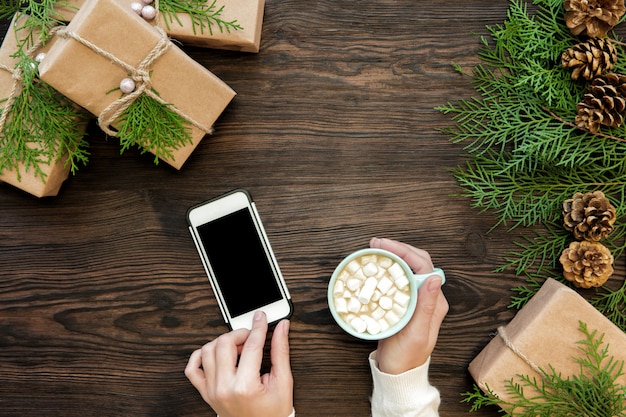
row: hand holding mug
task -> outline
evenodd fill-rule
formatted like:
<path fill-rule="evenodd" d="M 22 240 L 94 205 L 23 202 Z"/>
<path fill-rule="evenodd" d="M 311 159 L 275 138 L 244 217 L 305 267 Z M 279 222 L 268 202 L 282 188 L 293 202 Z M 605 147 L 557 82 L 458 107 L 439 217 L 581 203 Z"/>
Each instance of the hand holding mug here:
<path fill-rule="evenodd" d="M 422 365 L 428 360 L 435 346 L 442 321 L 450 308 L 441 288 L 442 280 L 438 275 L 431 275 L 420 288 L 417 305 L 414 313 L 406 326 L 393 336 L 379 341 L 376 357 L 379 369 L 383 372 L 391 374 L 399 374 Z M 427 274 L 433 271 L 433 265 L 429 254 L 425 251 L 403 243 L 387 239 L 375 239 L 370 240 L 370 247 L 385 249 L 399 256 L 418 274 Z"/>

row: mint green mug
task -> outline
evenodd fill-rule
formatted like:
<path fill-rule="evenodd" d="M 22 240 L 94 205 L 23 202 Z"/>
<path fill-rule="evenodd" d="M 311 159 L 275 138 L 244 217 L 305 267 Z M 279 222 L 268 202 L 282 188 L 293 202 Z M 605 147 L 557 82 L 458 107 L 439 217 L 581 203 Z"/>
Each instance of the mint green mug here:
<path fill-rule="evenodd" d="M 365 340 L 378 340 L 387 338 L 395 334 L 405 327 L 413 315 L 417 304 L 418 290 L 428 277 L 435 275 L 441 276 L 442 284 L 446 281 L 444 271 L 436 267 L 433 272 L 415 275 L 409 265 L 400 257 L 386 250 L 374 248 L 358 250 L 344 258 L 332 274 L 328 287 L 328 302 L 330 311 L 337 324 L 350 335 Z"/>

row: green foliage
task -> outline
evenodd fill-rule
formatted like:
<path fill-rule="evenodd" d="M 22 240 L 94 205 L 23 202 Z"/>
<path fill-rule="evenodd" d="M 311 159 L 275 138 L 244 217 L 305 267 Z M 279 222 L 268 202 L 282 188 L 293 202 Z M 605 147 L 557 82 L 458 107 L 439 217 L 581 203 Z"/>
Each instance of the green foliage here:
<path fill-rule="evenodd" d="M 62 23 L 61 15 L 54 8 L 68 4 L 62 0 L 31 0 L 27 1 L 9 0 L 0 0 L 0 18 L 5 19 L 10 19 L 16 14 L 29 16 L 18 29 L 26 31 L 26 36 L 22 36 L 18 45 L 19 49 L 27 50 L 40 38 L 45 42 L 51 37 L 50 30 Z M 69 8 L 74 6 L 65 6 Z"/>
<path fill-rule="evenodd" d="M 217 7 L 217 0 L 213 0 L 211 4 L 205 0 L 161 0 L 159 3 L 159 11 L 165 16 L 164 20 L 168 29 L 170 28 L 170 24 L 175 21 L 182 27 L 182 23 L 176 13 L 184 13 L 190 16 L 192 23 L 193 32 L 195 35 L 198 27 L 201 33 L 208 29 L 210 35 L 213 35 L 213 26 L 216 25 L 221 34 L 225 29 L 229 34 L 232 29 L 234 31 L 244 29 L 237 22 L 237 20 L 227 21 L 221 18 L 221 15 L 225 6 Z"/>
<path fill-rule="evenodd" d="M 23 87 L 10 107 L 3 130 L 0 135 L 0 171 L 17 169 L 18 163 L 22 163 L 27 171 L 33 169 L 36 176 L 45 182 L 46 176 L 41 166 L 58 162 L 62 157 L 68 156 L 66 164 L 70 164 L 72 173 L 78 168 L 78 163 L 86 163 L 88 157 L 87 144 L 84 140 L 84 125 L 72 104 L 48 85 L 37 79 L 37 63 L 33 60 L 23 56 L 18 65 L 23 75 Z"/>
<path fill-rule="evenodd" d="M 568 377 L 564 377 L 550 365 L 548 370 L 541 370 L 541 379 L 525 375 L 516 375 L 517 381 L 513 378 L 505 382 L 505 389 L 511 399 L 507 401 L 502 400 L 489 388 L 483 393 L 475 384 L 472 392 L 463 393 L 463 402 L 471 404 L 471 411 L 475 411 L 485 406 L 501 406 L 503 415 L 523 417 L 550 417 L 554 416 L 567 417 L 622 417 L 626 416 L 626 387 L 617 381 L 623 374 L 624 362 L 616 360 L 609 352 L 609 345 L 604 343 L 604 334 L 598 337 L 596 331 L 590 331 L 585 323 L 579 322 L 579 329 L 586 337 L 578 342 L 581 356 L 573 359 L 581 366 L 579 374 Z"/>
<path fill-rule="evenodd" d="M 539 288 L 532 283 L 561 274 L 558 258 L 572 238 L 562 229 L 562 203 L 576 192 L 603 191 L 617 209 L 617 221 L 614 231 L 603 244 L 611 249 L 616 260 L 626 248 L 624 216 L 626 212 L 626 127 L 606 128 L 597 136 L 581 130 L 573 124 L 577 104 L 581 99 L 587 84 L 572 81 L 570 71 L 560 66 L 560 55 L 568 48 L 581 41 L 573 36 L 563 22 L 563 0 L 535 0 L 531 12 L 527 1 L 511 0 L 504 24 L 487 28 L 490 36 L 482 39 L 482 46 L 478 53 L 481 62 L 469 75 L 479 96 L 437 107 L 440 112 L 450 115 L 455 125 L 445 130 L 454 142 L 463 144 L 468 157 L 467 164 L 452 171 L 462 190 L 461 194 L 469 198 L 473 207 L 492 212 L 497 217 L 493 227 L 504 226 L 510 230 L 533 227 L 536 237 L 523 237 L 498 271 L 514 268 L 517 275 L 526 275 L 529 286 L 513 288 L 517 295 L 512 299 L 511 307 L 521 307 Z M 625 284 L 616 293 L 604 288 L 592 303 L 626 331 Z M 615 72 L 626 73 L 626 60 L 618 60 Z M 624 50 L 617 44 L 618 56 L 624 56 Z M 458 64 L 453 64 L 458 72 L 466 74 Z"/>
<path fill-rule="evenodd" d="M 160 158 L 171 158 L 173 150 L 192 142 L 190 125 L 184 118 L 172 110 L 169 105 L 161 103 L 145 94 L 140 94 L 129 106 L 118 119 L 119 127 L 117 135 L 120 141 L 122 153 L 131 146 L 139 146 L 142 153 L 153 151 L 155 155 L 154 161 L 157 165 Z"/>

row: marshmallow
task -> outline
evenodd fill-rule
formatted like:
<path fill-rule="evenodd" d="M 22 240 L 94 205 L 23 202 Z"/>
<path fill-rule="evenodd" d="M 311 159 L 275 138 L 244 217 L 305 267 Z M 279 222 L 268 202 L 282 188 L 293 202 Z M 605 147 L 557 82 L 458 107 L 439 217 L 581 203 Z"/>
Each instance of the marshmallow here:
<path fill-rule="evenodd" d="M 385 311 L 385 310 L 380 307 L 378 307 L 372 311 L 371 315 L 375 320 L 379 320 L 383 318 L 386 312 Z"/>
<path fill-rule="evenodd" d="M 382 296 L 378 302 L 380 307 L 385 310 L 391 310 L 393 306 L 393 300 L 390 298 L 386 296 Z"/>
<path fill-rule="evenodd" d="M 358 300 L 363 304 L 368 304 L 370 301 L 376 288 L 377 282 L 376 278 L 371 277 L 367 279 L 360 291 L 358 296 Z"/>
<path fill-rule="evenodd" d="M 371 300 L 375 302 L 379 302 L 378 301 L 382 295 L 382 294 L 379 290 L 375 290 L 372 296 Z"/>
<path fill-rule="evenodd" d="M 354 317 L 350 322 L 350 324 L 357 332 L 361 333 L 365 332 L 367 329 L 367 325 L 365 321 L 358 317 Z"/>
<path fill-rule="evenodd" d="M 395 280 L 395 285 L 396 285 L 398 289 L 403 290 L 410 284 L 409 279 L 404 275 Z"/>
<path fill-rule="evenodd" d="M 392 326 L 399 322 L 400 318 L 392 311 L 388 311 L 385 315 L 385 319 L 389 325 L 390 326 Z"/>
<path fill-rule="evenodd" d="M 386 269 L 390 267 L 392 265 L 393 261 L 393 260 L 387 257 L 381 257 L 378 262 L 379 266 Z"/>
<path fill-rule="evenodd" d="M 337 278 L 338 280 L 343 281 L 345 282 L 350 276 L 350 275 L 347 270 L 343 270 L 339 275 Z"/>
<path fill-rule="evenodd" d="M 380 280 L 377 285 L 377 288 L 382 292 L 380 293 L 386 294 L 389 290 L 394 284 L 395 283 L 385 276 L 380 279 Z"/>
<path fill-rule="evenodd" d="M 366 327 L 367 332 L 374 335 L 379 333 L 381 331 L 381 327 L 379 323 L 377 321 L 370 317 L 365 317 Z"/>
<path fill-rule="evenodd" d="M 378 267 L 372 262 L 370 262 L 365 265 L 362 270 L 365 276 L 370 277 L 374 276 L 376 275 L 378 271 Z"/>
<path fill-rule="evenodd" d="M 388 269 L 389 274 L 393 277 L 394 281 L 401 277 L 399 276 L 403 276 L 405 275 L 404 271 L 401 266 L 397 263 L 393 263 Z"/>
<path fill-rule="evenodd" d="M 335 301 L 335 308 L 338 313 L 348 313 L 347 301 L 343 298 L 336 298 Z"/>
<path fill-rule="evenodd" d="M 345 290 L 344 282 L 339 280 L 337 281 L 336 282 L 334 288 L 334 294 L 337 295 L 343 294 Z"/>
<path fill-rule="evenodd" d="M 383 318 L 382 318 L 378 320 L 378 322 L 381 327 L 381 332 L 383 332 L 389 329 L 390 326 L 389 325 L 387 321 Z"/>
<path fill-rule="evenodd" d="M 352 278 L 347 281 L 347 286 L 349 290 L 354 292 L 355 291 L 361 286 L 361 281 L 358 279 Z"/>
<path fill-rule="evenodd" d="M 402 306 L 398 304 L 394 304 L 392 308 L 392 311 L 398 315 L 400 317 L 402 317 L 405 313 L 407 310 L 407 308 Z"/>
<path fill-rule="evenodd" d="M 407 306 L 410 300 L 410 296 L 400 291 L 397 291 L 394 295 L 393 300 L 397 303 L 402 306 L 405 307 Z"/>
<path fill-rule="evenodd" d="M 358 299 L 354 297 L 351 297 L 347 303 L 348 312 L 349 311 L 353 313 L 357 313 L 360 312 L 362 306 Z"/>
<path fill-rule="evenodd" d="M 355 260 L 351 260 L 346 267 L 347 270 L 352 274 L 356 273 L 361 267 L 359 263 Z"/>

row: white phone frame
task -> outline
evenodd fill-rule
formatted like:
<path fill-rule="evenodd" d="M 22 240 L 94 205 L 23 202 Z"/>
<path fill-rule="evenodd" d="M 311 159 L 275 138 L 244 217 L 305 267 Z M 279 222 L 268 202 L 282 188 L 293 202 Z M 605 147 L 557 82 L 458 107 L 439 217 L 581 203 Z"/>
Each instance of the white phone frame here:
<path fill-rule="evenodd" d="M 293 308 L 291 298 L 281 271 L 279 267 L 255 205 L 250 195 L 246 190 L 237 189 L 213 199 L 206 201 L 190 208 L 186 214 L 190 232 L 215 295 L 226 324 L 232 329 L 246 328 L 251 329 L 254 312 L 261 310 L 266 314 L 269 324 L 291 316 Z M 228 309 L 218 282 L 215 276 L 199 234 L 197 228 L 207 223 L 242 209 L 247 209 L 250 213 L 257 232 L 263 245 L 264 250 L 274 273 L 274 277 L 281 293 L 281 299 L 277 301 L 238 316 L 233 317 Z"/>

